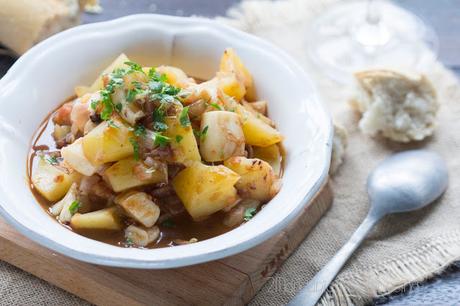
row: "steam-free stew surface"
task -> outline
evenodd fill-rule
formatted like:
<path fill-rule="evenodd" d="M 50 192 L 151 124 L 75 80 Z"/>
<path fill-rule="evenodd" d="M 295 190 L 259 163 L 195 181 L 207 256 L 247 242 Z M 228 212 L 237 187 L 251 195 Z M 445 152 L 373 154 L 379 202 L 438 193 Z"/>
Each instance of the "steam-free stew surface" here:
<path fill-rule="evenodd" d="M 153 248 L 192 243 L 215 237 L 249 221 L 279 190 L 282 171 L 282 137 L 271 120 L 267 117 L 267 102 L 254 100 L 254 86 L 250 74 L 232 49 L 226 49 L 215 78 L 205 82 L 193 80 L 177 67 L 161 66 L 156 68 L 144 67 L 132 62 L 122 53 L 90 87 L 80 86 L 75 88 L 76 95 L 66 101 L 49 115 L 38 129 L 32 144 L 28 164 L 31 189 L 37 200 L 50 215 L 68 229 L 92 239 L 119 246 Z"/>

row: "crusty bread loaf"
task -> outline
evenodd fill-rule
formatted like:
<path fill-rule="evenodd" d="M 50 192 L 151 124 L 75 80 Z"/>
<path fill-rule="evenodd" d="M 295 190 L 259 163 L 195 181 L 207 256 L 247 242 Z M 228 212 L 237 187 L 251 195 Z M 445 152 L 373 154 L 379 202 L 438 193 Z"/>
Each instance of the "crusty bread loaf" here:
<path fill-rule="evenodd" d="M 400 142 L 419 141 L 432 134 L 435 127 L 435 119 L 439 106 L 436 96 L 436 93 L 430 81 L 424 75 L 408 76 L 394 71 L 384 70 L 372 70 L 355 73 L 357 88 L 356 95 L 351 102 L 351 105 L 363 115 L 359 123 L 360 130 L 366 134 L 375 135 L 379 133 L 392 140 Z"/>
<path fill-rule="evenodd" d="M 78 0 L 0 0 L 0 42 L 18 54 L 22 54 L 35 44 L 53 34 L 75 25 L 79 24 L 80 4 Z"/>
<path fill-rule="evenodd" d="M 329 172 L 331 175 L 334 174 L 343 162 L 346 148 L 348 143 L 348 133 L 343 127 L 338 125 L 334 123 L 334 133 L 332 147 L 331 163 Z"/>

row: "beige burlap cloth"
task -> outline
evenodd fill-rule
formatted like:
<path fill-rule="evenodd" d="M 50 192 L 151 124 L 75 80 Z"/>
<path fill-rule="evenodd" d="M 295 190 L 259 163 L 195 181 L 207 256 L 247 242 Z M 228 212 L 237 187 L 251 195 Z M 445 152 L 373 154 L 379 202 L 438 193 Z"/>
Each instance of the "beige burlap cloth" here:
<path fill-rule="evenodd" d="M 369 206 L 364 184 L 369 171 L 381 160 L 395 151 L 423 147 L 440 153 L 446 159 L 450 173 L 450 187 L 444 196 L 436 203 L 418 212 L 387 217 L 375 229 L 338 277 L 322 301 L 327 304 L 362 304 L 377 296 L 391 292 L 408 284 L 429 278 L 460 257 L 460 201 L 460 154 L 460 88 L 454 75 L 428 54 L 419 67 L 411 67 L 427 74 L 437 88 L 441 105 L 439 116 L 439 125 L 433 137 L 421 143 L 409 145 L 397 145 L 378 138 L 373 139 L 361 134 L 357 128 L 358 117 L 351 111 L 346 102 L 350 94 L 350 89 L 334 83 L 323 77 L 316 67 L 308 62 L 305 46 L 308 40 L 305 33 L 309 22 L 334 0 L 280 0 L 276 1 L 244 1 L 242 6 L 230 13 L 233 20 L 221 20 L 239 28 L 267 39 L 291 53 L 312 76 L 317 83 L 324 101 L 334 115 L 336 121 L 345 126 L 349 133 L 349 143 L 345 163 L 332 180 L 335 197 L 334 205 L 298 249 L 286 262 L 251 302 L 255 305 L 280 305 L 286 303 L 335 253 L 347 240 L 366 215 Z M 5 263 L 0 263 L 0 305 L 81 305 L 85 302 Z"/>

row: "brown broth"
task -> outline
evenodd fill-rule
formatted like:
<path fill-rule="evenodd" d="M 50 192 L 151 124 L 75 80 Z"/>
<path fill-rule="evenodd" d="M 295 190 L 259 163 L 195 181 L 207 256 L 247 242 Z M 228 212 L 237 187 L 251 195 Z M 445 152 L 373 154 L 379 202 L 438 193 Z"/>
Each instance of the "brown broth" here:
<path fill-rule="evenodd" d="M 199 222 L 195 221 L 186 212 L 168 219 L 172 222 L 167 227 L 165 223 L 158 225 L 160 231 L 160 235 L 157 241 L 148 245 L 146 248 L 156 248 L 174 246 L 177 239 L 187 241 L 195 237 L 199 241 L 205 240 L 225 233 L 231 230 L 237 226 L 231 228 L 224 225 L 223 220 L 225 215 L 222 211 L 214 214 L 205 220 Z M 48 116 L 42 123 L 33 138 L 29 155 L 28 160 L 27 174 L 29 179 L 31 191 L 38 202 L 51 218 L 56 219 L 50 212 L 50 208 L 54 203 L 46 199 L 37 192 L 32 183 L 31 177 L 34 170 L 34 165 L 40 157 L 36 153 L 41 150 L 52 151 L 57 150 L 52 134 L 54 126 L 52 118 L 56 111 L 61 105 L 76 98 L 70 97 L 51 113 Z M 68 229 L 86 237 L 117 246 L 126 247 L 124 235 L 124 229 L 119 231 L 103 230 L 76 230 L 65 224 L 61 224 Z M 284 167 L 284 150 L 280 144 L 280 149 L 282 156 L 282 170 Z M 130 224 L 129 220 L 125 220 L 126 224 Z"/>

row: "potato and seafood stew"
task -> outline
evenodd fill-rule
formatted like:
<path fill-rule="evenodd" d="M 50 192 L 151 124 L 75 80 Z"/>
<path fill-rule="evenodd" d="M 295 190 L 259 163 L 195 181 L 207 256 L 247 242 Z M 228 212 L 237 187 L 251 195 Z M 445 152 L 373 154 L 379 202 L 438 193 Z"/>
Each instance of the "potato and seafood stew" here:
<path fill-rule="evenodd" d="M 53 218 L 72 231 L 93 239 L 119 246 L 152 248 L 192 243 L 219 235 L 251 219 L 279 190 L 282 171 L 282 136 L 267 115 L 267 102 L 255 100 L 253 78 L 233 49 L 227 49 L 222 56 L 218 73 L 209 81 L 198 81 L 187 75 L 180 68 L 170 66 L 144 67 L 130 60 L 123 53 L 89 86 L 79 86 L 75 88 L 76 95 L 63 104 L 44 121 L 32 145 L 29 161 L 29 171 L 32 190 L 37 199 Z"/>

